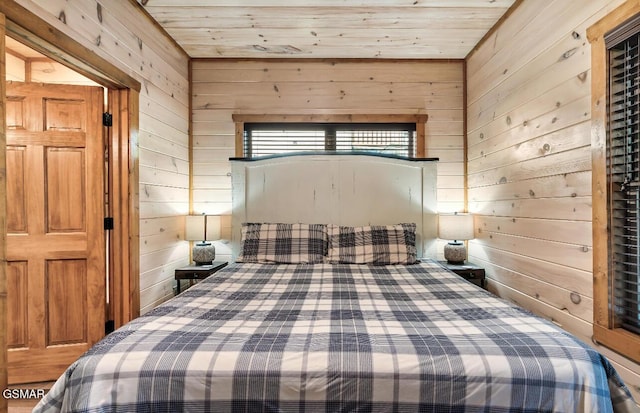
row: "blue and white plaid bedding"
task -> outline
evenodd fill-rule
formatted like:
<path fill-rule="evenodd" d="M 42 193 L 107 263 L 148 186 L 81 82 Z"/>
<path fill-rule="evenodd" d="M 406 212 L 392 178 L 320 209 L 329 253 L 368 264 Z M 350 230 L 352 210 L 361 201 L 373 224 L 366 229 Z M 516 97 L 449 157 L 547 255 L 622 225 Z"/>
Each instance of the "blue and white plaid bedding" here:
<path fill-rule="evenodd" d="M 431 261 L 408 266 L 233 264 L 108 336 L 72 365 L 33 411 L 76 412 L 404 412 L 544 412 L 591 412 L 628 411 L 635 408 L 632 397 L 608 361 L 599 353 L 548 322 L 495 297 Z"/>

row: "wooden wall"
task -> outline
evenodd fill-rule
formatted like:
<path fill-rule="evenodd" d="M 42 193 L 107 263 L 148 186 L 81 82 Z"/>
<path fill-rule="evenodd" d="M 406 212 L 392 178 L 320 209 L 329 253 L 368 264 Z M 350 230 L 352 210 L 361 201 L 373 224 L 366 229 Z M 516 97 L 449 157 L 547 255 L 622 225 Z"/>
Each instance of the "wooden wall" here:
<path fill-rule="evenodd" d="M 25 82 L 27 78 L 32 82 L 36 82 L 56 84 L 65 84 L 91 86 L 100 86 L 100 85 L 63 65 L 48 58 L 40 58 L 36 61 L 25 64 L 28 59 L 17 57 L 7 53 L 6 58 L 6 66 L 7 70 L 6 79 L 12 81 L 16 81 Z"/>
<path fill-rule="evenodd" d="M 140 263 L 141 313 L 145 312 L 173 295 L 173 269 L 189 262 L 188 242 L 182 241 L 184 229 L 184 216 L 189 211 L 189 80 L 188 57 L 169 40 L 161 34 L 156 26 L 144 16 L 137 5 L 130 1 L 102 2 L 95 0 L 18 0 L 19 4 L 141 82 L 139 127 L 140 199 Z"/>
<path fill-rule="evenodd" d="M 429 117 L 426 127 L 426 149 L 428 157 L 439 157 L 441 161 L 438 166 L 438 197 L 440 210 L 462 210 L 464 206 L 463 115 L 463 61 L 416 61 L 294 60 L 194 60 L 192 65 L 193 111 L 193 197 L 195 213 L 229 214 L 231 209 L 231 187 L 229 157 L 234 156 L 235 131 L 231 114 L 411 114 L 426 113 Z M 229 249 L 219 244 L 218 251 L 230 254 Z"/>
<path fill-rule="evenodd" d="M 525 0 L 467 60 L 468 184 L 469 209 L 476 214 L 476 239 L 469 242 L 470 259 L 486 268 L 490 290 L 549 319 L 591 344 L 593 312 L 592 278 L 590 104 L 590 46 L 586 36 L 586 28 L 624 2 L 620 0 L 555 0 L 543 3 L 537 0 Z M 640 366 L 597 345 L 611 359 L 634 391 L 637 401 L 640 391 Z"/>

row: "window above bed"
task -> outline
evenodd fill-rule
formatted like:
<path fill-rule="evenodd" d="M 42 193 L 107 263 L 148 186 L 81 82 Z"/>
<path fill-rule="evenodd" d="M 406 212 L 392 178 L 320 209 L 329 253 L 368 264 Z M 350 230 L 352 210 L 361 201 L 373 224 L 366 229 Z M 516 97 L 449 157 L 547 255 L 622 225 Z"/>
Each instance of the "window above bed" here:
<path fill-rule="evenodd" d="M 427 119 L 427 115 L 253 115 L 234 115 L 233 119 L 236 123 L 236 157 L 253 158 L 280 154 L 305 152 L 309 151 L 334 153 L 343 152 L 372 152 L 409 158 L 424 157 L 424 124 Z"/>

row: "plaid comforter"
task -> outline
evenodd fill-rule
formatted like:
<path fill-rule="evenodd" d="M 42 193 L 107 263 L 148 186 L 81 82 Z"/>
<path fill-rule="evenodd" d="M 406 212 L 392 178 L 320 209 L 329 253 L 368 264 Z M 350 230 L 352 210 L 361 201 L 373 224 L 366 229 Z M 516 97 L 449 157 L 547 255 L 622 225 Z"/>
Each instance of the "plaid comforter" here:
<path fill-rule="evenodd" d="M 432 262 L 406 266 L 233 264 L 143 316 L 110 334 L 69 368 L 34 411 L 95 412 L 317 412 L 463 412 L 487 411 L 496 412 L 598 412 L 634 410 L 632 397 L 608 361 L 596 351 L 546 321 L 497 298 Z"/>

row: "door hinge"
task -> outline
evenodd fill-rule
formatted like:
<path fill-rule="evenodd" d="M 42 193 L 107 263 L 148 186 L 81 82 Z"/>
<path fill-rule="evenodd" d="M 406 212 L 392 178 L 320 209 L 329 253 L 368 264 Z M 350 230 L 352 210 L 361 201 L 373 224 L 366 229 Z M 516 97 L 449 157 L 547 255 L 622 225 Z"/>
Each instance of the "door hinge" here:
<path fill-rule="evenodd" d="M 103 126 L 111 127 L 112 125 L 113 117 L 111 113 L 106 112 L 104 113 L 103 114 Z"/>
<path fill-rule="evenodd" d="M 107 230 L 113 230 L 114 228 L 114 221 L 113 217 L 108 217 L 104 218 L 104 229 Z"/>
<path fill-rule="evenodd" d="M 109 334 L 115 330 L 115 324 L 114 320 L 107 320 L 105 323 L 105 334 Z"/>

